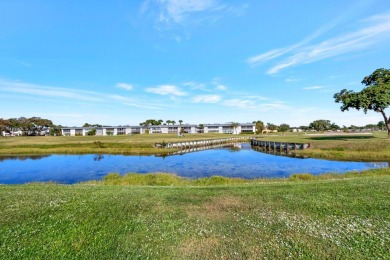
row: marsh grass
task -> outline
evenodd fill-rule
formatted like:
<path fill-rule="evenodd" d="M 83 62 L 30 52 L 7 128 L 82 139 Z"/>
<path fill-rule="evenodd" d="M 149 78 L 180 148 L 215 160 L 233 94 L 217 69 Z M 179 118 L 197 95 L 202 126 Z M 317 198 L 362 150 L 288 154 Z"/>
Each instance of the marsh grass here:
<path fill-rule="evenodd" d="M 199 135 L 195 134 L 182 137 L 172 134 L 156 134 L 150 135 L 144 134 L 140 135 L 100 136 L 62 136 L 54 137 L 50 136 L 20 137 L 14 137 L 0 138 L 0 155 L 17 155 L 40 154 L 92 154 L 96 153 L 113 154 L 142 154 L 146 155 L 153 154 L 163 154 L 175 151 L 174 149 L 158 149 L 154 148 L 154 143 L 162 143 L 197 140 L 223 138 L 232 137 L 225 134 L 205 134 Z"/>
<path fill-rule="evenodd" d="M 226 138 L 232 136 L 224 134 L 189 134 L 184 137 L 177 137 L 177 135 L 167 134 L 158 134 L 148 135 L 121 136 L 75 136 L 71 137 L 67 136 L 53 137 L 48 136 L 42 137 L 16 137 L 0 138 L 0 155 L 26 155 L 49 154 L 114 154 L 143 155 L 158 154 L 163 155 L 177 150 L 171 149 L 160 149 L 154 148 L 154 143 L 163 143 L 204 139 Z M 304 143 L 311 143 L 310 149 L 296 151 L 297 155 L 318 158 L 340 160 L 383 161 L 390 161 L 390 141 L 388 140 L 385 132 L 375 132 L 372 134 L 348 134 L 328 135 L 325 133 L 322 135 L 314 135 L 299 133 L 291 133 L 283 135 L 259 135 L 258 138 L 274 141 Z M 244 135 L 249 138 L 254 136 Z"/>
<path fill-rule="evenodd" d="M 158 186 L 170 176 L 146 177 L 155 187 L 144 186 L 92 185 L 88 184 L 68 185 L 51 184 L 5 185 L 0 186 L 0 259 L 230 259 L 279 259 L 283 258 L 304 259 L 388 259 L 390 255 L 390 207 L 389 194 L 390 176 L 387 170 L 373 170 L 362 174 L 352 173 L 347 177 L 338 179 L 332 177 L 309 179 L 299 177 L 295 180 L 245 183 L 234 185 L 225 185 L 223 179 L 214 179 L 218 185 L 204 187 L 191 185 L 162 187 Z M 122 177 L 113 174 L 106 176 L 105 181 L 116 181 Z"/>
<path fill-rule="evenodd" d="M 101 180 L 95 180 L 84 182 L 85 184 L 104 185 L 135 186 L 219 186 L 246 185 L 251 184 L 270 183 L 294 181 L 330 180 L 337 180 L 373 176 L 390 176 L 390 168 L 380 168 L 376 169 L 373 169 L 360 172 L 355 171 L 339 174 L 341 173 L 327 173 L 318 175 L 314 175 L 309 173 L 298 173 L 290 175 L 288 178 L 264 178 L 252 179 L 232 178 L 220 176 L 215 176 L 203 178 L 193 179 L 181 177 L 174 174 L 166 173 L 150 173 L 146 174 L 134 173 L 129 173 L 122 175 L 118 173 L 110 173 Z"/>

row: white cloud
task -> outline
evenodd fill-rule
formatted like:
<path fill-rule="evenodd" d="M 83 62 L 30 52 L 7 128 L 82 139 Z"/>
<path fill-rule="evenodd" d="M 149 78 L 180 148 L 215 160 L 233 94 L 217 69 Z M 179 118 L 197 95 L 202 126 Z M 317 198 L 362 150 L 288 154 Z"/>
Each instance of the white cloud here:
<path fill-rule="evenodd" d="M 192 101 L 195 103 L 216 103 L 220 102 L 221 98 L 221 96 L 217 95 L 197 95 L 199 96 L 195 96 Z"/>
<path fill-rule="evenodd" d="M 261 111 L 265 111 L 273 109 L 284 109 L 288 107 L 283 103 L 285 102 L 276 101 L 267 103 L 263 103 L 259 104 L 254 100 L 246 99 L 241 99 L 233 98 L 235 99 L 224 100 L 223 105 L 231 107 L 236 107 L 241 109 L 252 110 Z"/>
<path fill-rule="evenodd" d="M 320 86 L 314 86 L 310 87 L 306 87 L 302 89 L 309 90 L 313 90 L 322 89 L 326 87 Z"/>
<path fill-rule="evenodd" d="M 227 4 L 220 0 L 145 0 L 141 5 L 139 11 L 140 15 L 154 20 L 155 29 L 159 31 L 160 35 L 174 40 L 180 42 L 184 39 L 189 39 L 191 35 L 189 28 L 194 25 L 210 23 L 218 21 L 226 14 L 238 16 L 241 16 L 248 7 L 248 4 L 244 3 L 238 4 Z"/>
<path fill-rule="evenodd" d="M 275 49 L 259 55 L 248 58 L 247 61 L 250 65 L 257 65 L 264 62 L 274 59 L 296 48 L 298 45 L 295 45 L 281 49 Z"/>
<path fill-rule="evenodd" d="M 216 86 L 216 89 L 219 90 L 223 91 L 227 90 L 227 87 L 223 85 L 220 84 Z"/>
<path fill-rule="evenodd" d="M 117 83 L 116 86 L 117 88 L 121 88 L 127 90 L 133 90 L 134 88 L 134 86 L 130 84 L 126 83 Z"/>
<path fill-rule="evenodd" d="M 187 87 L 188 87 L 192 89 L 193 90 L 197 90 L 208 91 L 207 87 L 202 83 L 198 83 L 194 81 L 190 81 L 192 82 L 186 82 L 181 85 Z"/>
<path fill-rule="evenodd" d="M 295 82 L 300 81 L 300 79 L 294 78 L 287 78 L 286 77 L 285 82 Z"/>
<path fill-rule="evenodd" d="M 186 15 L 190 14 L 191 13 L 205 11 L 217 6 L 217 5 L 216 1 L 212 0 L 184 0 L 186 1 L 180 0 L 170 0 L 166 1 L 162 1 L 159 3 L 163 3 L 167 17 L 165 15 L 165 19 L 172 19 L 174 22 L 178 23 L 182 22 Z"/>
<path fill-rule="evenodd" d="M 186 96 L 187 94 L 187 93 L 182 91 L 177 87 L 174 85 L 162 85 L 160 86 L 159 86 L 151 88 L 148 88 L 144 91 L 151 93 L 162 95 L 166 95 L 181 96 Z"/>
<path fill-rule="evenodd" d="M 97 102 L 105 102 L 110 101 L 114 104 L 118 104 L 135 106 L 154 109 L 158 107 L 163 107 L 163 105 L 155 105 L 151 104 L 148 106 L 143 105 L 144 101 L 134 98 L 129 98 L 124 96 L 116 95 L 105 93 L 68 88 L 45 86 L 34 84 L 21 82 L 17 81 L 5 80 L 0 79 L 0 91 L 5 92 L 15 93 L 22 94 L 28 97 L 41 97 L 43 101 L 48 98 L 52 101 L 54 97 L 59 100 L 70 101 L 78 100 L 87 101 L 90 103 Z M 19 95 L 19 100 L 23 97 Z M 147 102 L 151 103 L 150 100 Z"/>
<path fill-rule="evenodd" d="M 79 91 L 81 90 L 63 88 L 55 87 L 43 86 L 15 81 L 8 81 L 0 80 L 0 90 L 8 92 L 20 93 L 28 95 L 41 96 L 54 97 L 70 99 L 74 99 L 86 101 L 104 101 L 104 98 L 95 92 L 89 91 Z"/>

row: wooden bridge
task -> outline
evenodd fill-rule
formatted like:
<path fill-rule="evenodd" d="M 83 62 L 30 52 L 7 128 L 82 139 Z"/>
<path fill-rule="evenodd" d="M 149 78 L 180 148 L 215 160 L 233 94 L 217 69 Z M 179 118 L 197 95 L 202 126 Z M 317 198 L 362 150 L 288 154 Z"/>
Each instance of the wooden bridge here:
<path fill-rule="evenodd" d="M 310 148 L 310 143 L 295 143 L 283 142 L 267 141 L 252 139 L 251 141 L 251 145 L 254 146 L 262 147 L 269 150 L 283 150 L 287 151 L 292 150 L 301 150 L 305 149 Z"/>
<path fill-rule="evenodd" d="M 165 153 L 163 154 L 157 155 L 157 157 L 164 157 L 174 155 L 182 155 L 188 153 L 196 152 L 201 151 L 218 148 L 234 147 L 234 144 L 238 143 L 236 142 L 226 142 L 228 143 L 224 143 L 206 146 L 190 147 L 191 148 L 180 149 L 176 151 L 172 152 Z"/>
<path fill-rule="evenodd" d="M 230 138 L 213 139 L 207 140 L 196 140 L 190 141 L 174 142 L 164 143 L 166 142 L 159 143 L 155 143 L 155 147 L 158 148 L 166 148 L 170 149 L 174 148 L 181 149 L 187 149 L 197 147 L 203 147 L 210 146 L 227 143 L 230 142 L 243 141 L 248 140 L 248 137 L 232 137 Z"/>

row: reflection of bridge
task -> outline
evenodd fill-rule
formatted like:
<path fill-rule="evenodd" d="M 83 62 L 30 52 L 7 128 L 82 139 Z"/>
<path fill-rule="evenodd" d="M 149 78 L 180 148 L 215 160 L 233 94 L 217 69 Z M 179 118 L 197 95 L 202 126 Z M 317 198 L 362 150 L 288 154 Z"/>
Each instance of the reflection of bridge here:
<path fill-rule="evenodd" d="M 293 152 L 295 150 L 286 150 L 268 149 L 265 147 L 255 146 L 251 146 L 251 148 L 255 151 L 272 155 L 280 156 L 284 156 L 303 159 L 309 158 L 306 156 L 302 156 L 297 154 Z"/>
<path fill-rule="evenodd" d="M 310 143 L 293 143 L 283 142 L 265 141 L 253 139 L 251 141 L 251 145 L 261 147 L 266 149 L 267 150 L 290 151 L 288 150 L 301 150 L 305 149 L 310 148 Z"/>
<path fill-rule="evenodd" d="M 164 143 L 166 142 L 159 143 L 155 143 L 155 147 L 158 148 L 169 148 L 167 149 L 176 148 L 181 150 L 185 149 L 189 149 L 199 147 L 205 147 L 209 146 L 225 144 L 229 142 L 242 141 L 246 139 L 248 139 L 248 137 L 233 137 L 231 138 L 212 139 L 210 140 L 200 140 L 186 141 L 180 142 Z"/>

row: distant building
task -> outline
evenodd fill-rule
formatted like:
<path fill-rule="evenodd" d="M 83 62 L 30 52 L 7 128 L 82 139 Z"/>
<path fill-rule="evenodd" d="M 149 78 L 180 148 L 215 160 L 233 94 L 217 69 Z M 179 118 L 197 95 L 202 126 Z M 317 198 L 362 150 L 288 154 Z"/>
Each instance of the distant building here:
<path fill-rule="evenodd" d="M 96 129 L 96 135 L 102 136 L 111 135 L 120 135 L 143 134 L 147 133 L 152 134 L 173 134 L 186 133 L 190 134 L 203 133 L 219 133 L 230 134 L 253 133 L 255 132 L 255 124 L 249 123 L 239 124 L 235 127 L 231 126 L 233 125 L 228 123 L 226 124 L 206 124 L 202 126 L 190 124 L 180 125 L 161 125 L 139 126 L 114 126 L 92 127 L 64 127 L 61 129 L 62 135 L 67 136 L 84 136 L 89 134 L 87 133 L 93 129 Z"/>

